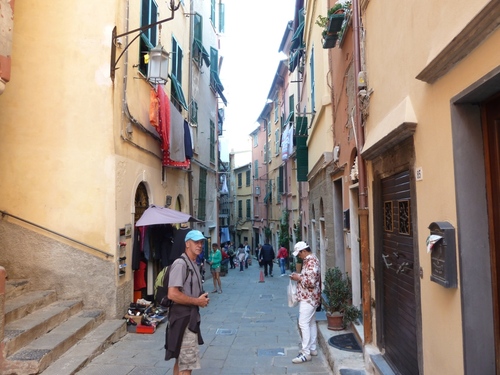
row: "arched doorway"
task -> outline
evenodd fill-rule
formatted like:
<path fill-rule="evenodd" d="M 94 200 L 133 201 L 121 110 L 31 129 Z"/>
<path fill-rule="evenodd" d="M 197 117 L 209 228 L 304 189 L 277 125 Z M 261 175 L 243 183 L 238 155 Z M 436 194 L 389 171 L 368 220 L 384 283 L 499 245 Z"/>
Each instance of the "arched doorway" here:
<path fill-rule="evenodd" d="M 149 198 L 145 184 L 142 182 L 140 182 L 136 190 L 135 197 L 135 208 L 134 223 L 136 223 L 142 215 L 144 212 L 149 206 Z"/>

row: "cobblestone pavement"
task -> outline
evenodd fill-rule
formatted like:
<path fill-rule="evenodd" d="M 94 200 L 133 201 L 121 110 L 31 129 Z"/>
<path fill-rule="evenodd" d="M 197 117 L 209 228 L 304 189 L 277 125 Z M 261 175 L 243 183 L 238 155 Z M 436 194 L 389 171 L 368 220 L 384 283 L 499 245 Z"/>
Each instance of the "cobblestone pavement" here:
<path fill-rule="evenodd" d="M 289 281 L 288 277 L 280 277 L 278 265 L 274 266 L 274 277 L 263 277 L 262 268 L 255 262 L 241 273 L 238 269 L 229 269 L 228 275 L 221 277 L 223 294 L 210 293 L 213 289 L 212 278 L 207 279 L 204 285 L 205 290 L 209 292 L 210 302 L 208 307 L 201 310 L 202 320 L 201 326 L 204 343 L 200 348 L 201 360 L 201 370 L 193 370 L 193 374 L 221 375 L 250 374 L 264 375 L 283 374 L 309 374 L 326 375 L 332 373 L 323 353 L 318 346 L 319 355 L 308 362 L 301 364 L 292 364 L 292 359 L 298 354 L 300 338 L 297 326 L 298 307 L 288 308 L 286 290 Z M 100 355 L 77 374 L 81 375 L 147 375 L 172 374 L 173 361 L 164 361 L 164 346 L 165 324 L 160 324 L 154 334 L 142 334 L 130 333 Z"/>

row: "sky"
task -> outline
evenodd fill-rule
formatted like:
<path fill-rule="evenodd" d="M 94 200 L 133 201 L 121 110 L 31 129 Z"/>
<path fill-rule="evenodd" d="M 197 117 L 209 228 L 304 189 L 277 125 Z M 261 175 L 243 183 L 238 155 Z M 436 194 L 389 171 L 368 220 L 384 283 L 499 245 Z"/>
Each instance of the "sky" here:
<path fill-rule="evenodd" d="M 265 105 L 279 62 L 285 56 L 278 52 L 288 21 L 293 20 L 295 0 L 225 0 L 225 34 L 221 37 L 220 54 L 223 58 L 220 74 L 221 81 L 224 87 L 224 94 L 228 102 L 225 112 L 224 130 L 221 139 L 221 159 L 225 161 L 229 159 L 229 152 L 235 151 L 236 166 L 240 166 L 251 162 L 251 154 L 238 151 L 250 151 L 251 145 L 249 134 L 258 126 L 257 119 Z"/>

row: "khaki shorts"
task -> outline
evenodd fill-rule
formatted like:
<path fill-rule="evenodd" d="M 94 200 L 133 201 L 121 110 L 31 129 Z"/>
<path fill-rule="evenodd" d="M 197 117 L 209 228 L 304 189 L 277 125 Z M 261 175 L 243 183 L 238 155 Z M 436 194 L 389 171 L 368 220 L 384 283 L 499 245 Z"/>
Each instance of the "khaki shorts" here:
<path fill-rule="evenodd" d="M 186 329 L 183 338 L 179 355 L 178 359 L 179 371 L 192 370 L 201 368 L 199 354 L 198 337 L 197 333 L 192 333 L 187 327 Z"/>

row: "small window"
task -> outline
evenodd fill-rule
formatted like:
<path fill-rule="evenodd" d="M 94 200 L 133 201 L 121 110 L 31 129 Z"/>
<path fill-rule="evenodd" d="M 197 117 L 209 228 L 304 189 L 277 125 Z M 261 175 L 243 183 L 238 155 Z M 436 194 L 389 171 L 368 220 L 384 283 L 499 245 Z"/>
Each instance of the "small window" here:
<path fill-rule="evenodd" d="M 251 182 L 251 171 L 249 168 L 246 172 L 246 185 L 247 187 L 250 186 Z M 249 166 L 250 168 L 250 165 Z"/>
<path fill-rule="evenodd" d="M 246 219 L 250 219 L 251 217 L 251 201 L 250 199 L 246 199 Z"/>
<path fill-rule="evenodd" d="M 193 124 L 198 124 L 198 104 L 197 102 L 193 100 L 191 103 L 190 110 L 190 122 Z"/>
<path fill-rule="evenodd" d="M 275 155 L 279 155 L 280 143 L 280 131 L 281 130 L 277 129 L 275 131 Z"/>

